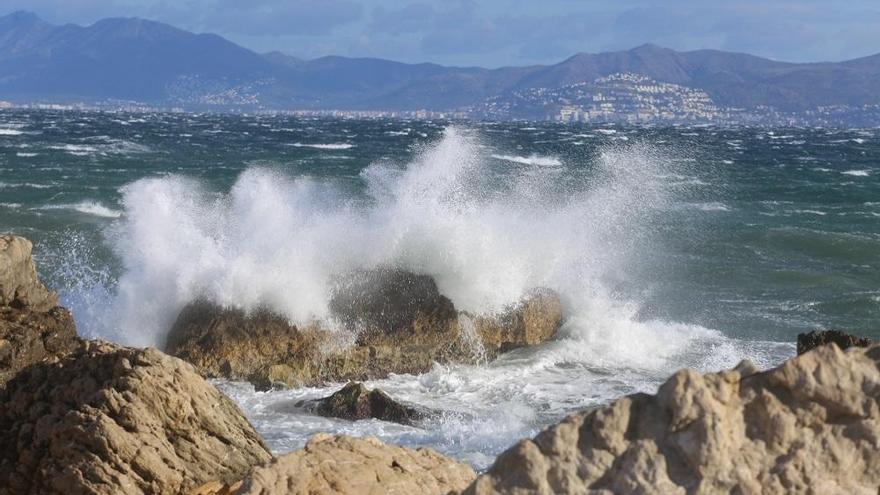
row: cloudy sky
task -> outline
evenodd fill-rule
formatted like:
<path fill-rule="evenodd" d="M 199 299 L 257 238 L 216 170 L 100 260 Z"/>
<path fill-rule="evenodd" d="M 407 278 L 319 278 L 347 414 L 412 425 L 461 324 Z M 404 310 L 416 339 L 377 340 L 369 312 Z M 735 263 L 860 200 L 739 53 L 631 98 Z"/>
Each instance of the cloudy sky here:
<path fill-rule="evenodd" d="M 311 58 L 329 54 L 380 57 L 409 62 L 429 61 L 450 65 L 477 65 L 489 67 L 556 62 L 578 52 L 596 52 L 629 48 L 649 42 L 681 50 L 707 48 L 746 52 L 779 60 L 798 61 L 842 60 L 880 52 L 880 0 L 614 0 L 421 0 L 2 0 L 0 8 L 9 12 L 20 9 L 29 10 L 54 23 L 88 24 L 105 17 L 141 17 L 162 21 L 188 30 L 217 33 L 259 52 L 278 50 L 298 57 Z"/>

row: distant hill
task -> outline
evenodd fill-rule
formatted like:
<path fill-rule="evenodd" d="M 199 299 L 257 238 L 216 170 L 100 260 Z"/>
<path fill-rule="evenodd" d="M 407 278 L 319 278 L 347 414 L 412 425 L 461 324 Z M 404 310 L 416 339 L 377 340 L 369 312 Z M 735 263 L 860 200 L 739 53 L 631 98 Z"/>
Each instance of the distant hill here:
<path fill-rule="evenodd" d="M 82 101 L 131 100 L 150 104 L 205 108 L 335 109 L 346 110 L 465 110 L 524 91 L 588 83 L 613 74 L 629 73 L 646 76 L 653 80 L 701 90 L 718 106 L 753 110 L 770 107 L 779 112 L 799 113 L 812 112 L 818 107 L 845 106 L 854 108 L 880 104 L 880 54 L 838 63 L 784 63 L 744 54 L 707 50 L 679 52 L 651 44 L 624 51 L 596 54 L 580 53 L 554 65 L 487 69 L 475 67 L 447 67 L 434 64 L 408 64 L 373 58 L 324 57 L 306 61 L 275 52 L 261 55 L 213 34 L 194 34 L 162 23 L 132 18 L 105 19 L 87 27 L 72 25 L 54 26 L 27 12 L 17 12 L 0 18 L 0 99 L 19 101 Z"/>

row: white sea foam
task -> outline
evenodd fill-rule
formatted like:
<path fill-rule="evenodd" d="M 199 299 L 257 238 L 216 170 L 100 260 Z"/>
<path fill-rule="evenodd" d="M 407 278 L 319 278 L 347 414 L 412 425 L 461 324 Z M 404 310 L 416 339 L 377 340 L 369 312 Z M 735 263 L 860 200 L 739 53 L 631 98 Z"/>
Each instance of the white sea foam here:
<path fill-rule="evenodd" d="M 290 146 L 299 147 L 305 147 L 326 150 L 340 150 L 351 149 L 356 145 L 348 143 L 330 143 L 326 144 L 314 143 L 294 143 Z"/>
<path fill-rule="evenodd" d="M 863 169 L 861 170 L 849 170 L 841 172 L 842 174 L 846 175 L 862 177 L 866 177 L 871 175 L 871 170 Z"/>
<path fill-rule="evenodd" d="M 557 167 L 562 165 L 562 163 L 558 158 L 545 156 L 533 155 L 526 157 L 522 156 L 508 155 L 492 154 L 491 157 L 501 160 L 528 165 L 533 165 L 545 167 Z"/>
<path fill-rule="evenodd" d="M 765 367 L 794 352 L 791 346 L 734 341 L 713 330 L 696 325 L 640 317 L 639 291 L 626 292 L 627 282 L 642 289 L 651 281 L 639 278 L 638 271 L 660 248 L 654 221 L 678 203 L 673 195 L 691 175 L 684 168 L 696 165 L 669 157 L 643 142 L 600 149 L 591 167 L 565 169 L 538 167 L 499 167 L 470 131 L 450 127 L 439 142 L 420 150 L 411 164 L 375 163 L 360 173 L 366 192 L 355 197 L 332 181 L 284 175 L 279 169 L 252 167 L 243 172 L 229 191 L 214 191 L 194 179 L 173 175 L 138 180 L 121 189 L 124 215 L 111 226 L 106 239 L 121 263 L 122 271 L 112 295 L 101 286 L 76 288 L 77 299 L 65 299 L 74 309 L 84 333 L 139 345 L 158 345 L 182 306 L 198 297 L 247 310 L 266 305 L 296 322 L 326 318 L 333 279 L 357 269 L 391 266 L 432 276 L 458 308 L 477 313 L 493 312 L 518 301 L 535 287 L 550 287 L 562 295 L 566 320 L 557 341 L 514 352 L 483 366 L 439 366 L 419 377 L 400 375 L 373 383 L 399 398 L 443 411 L 441 416 L 417 428 L 376 421 L 348 422 L 317 417 L 295 406 L 298 400 L 327 395 L 335 386 L 257 393 L 248 385 L 221 383 L 279 454 L 301 446 L 317 430 L 376 436 L 394 443 L 431 446 L 485 469 L 499 451 L 569 412 L 638 390 L 651 391 L 663 377 L 683 366 L 709 370 L 732 365 L 746 356 Z"/>
<path fill-rule="evenodd" d="M 36 208 L 42 210 L 70 210 L 89 215 L 105 218 L 118 218 L 122 216 L 122 211 L 112 209 L 96 201 L 85 200 L 77 203 L 65 204 L 46 205 Z"/>
<path fill-rule="evenodd" d="M 16 129 L 4 128 L 0 128 L 0 136 L 18 136 L 24 134 L 24 132 Z"/>

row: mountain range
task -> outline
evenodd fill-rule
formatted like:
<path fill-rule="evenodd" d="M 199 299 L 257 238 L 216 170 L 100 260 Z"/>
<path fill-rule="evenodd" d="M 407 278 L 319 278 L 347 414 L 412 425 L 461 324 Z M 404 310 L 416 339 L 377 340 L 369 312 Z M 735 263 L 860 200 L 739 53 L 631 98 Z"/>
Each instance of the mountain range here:
<path fill-rule="evenodd" d="M 195 34 L 158 22 L 133 18 L 110 18 L 87 26 L 50 24 L 29 12 L 17 12 L 0 18 L 0 99 L 21 102 L 46 101 L 58 102 L 119 100 L 197 108 L 227 107 L 281 109 L 393 110 L 455 110 L 477 105 L 489 99 L 538 88 L 555 88 L 588 82 L 613 74 L 629 73 L 647 76 L 653 80 L 703 90 L 717 106 L 745 109 L 770 107 L 781 112 L 809 112 L 819 107 L 844 106 L 855 108 L 880 104 L 880 54 L 837 63 L 786 63 L 744 54 L 713 50 L 679 51 L 648 44 L 629 50 L 596 54 L 580 53 L 556 64 L 491 69 L 403 63 L 380 59 L 331 56 L 306 61 L 276 52 L 260 54 L 213 34 Z"/>

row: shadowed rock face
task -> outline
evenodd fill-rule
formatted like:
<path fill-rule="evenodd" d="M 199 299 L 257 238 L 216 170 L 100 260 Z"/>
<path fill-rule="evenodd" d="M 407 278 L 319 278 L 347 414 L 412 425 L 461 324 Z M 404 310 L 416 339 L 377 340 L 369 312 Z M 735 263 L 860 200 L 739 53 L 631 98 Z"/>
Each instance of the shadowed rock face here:
<path fill-rule="evenodd" d="M 356 382 L 351 382 L 330 396 L 318 400 L 314 405 L 315 412 L 322 416 L 353 420 L 376 419 L 404 424 L 411 424 L 429 415 L 429 411 L 413 406 L 397 402 L 380 389 L 367 389 L 363 384 Z"/>
<path fill-rule="evenodd" d="M 31 254 L 32 244 L 27 239 L 9 235 L 0 235 L 0 387 L 19 371 L 32 364 L 45 360 L 57 359 L 80 346 L 72 313 L 58 305 L 57 295 L 46 288 L 38 279 Z"/>
<path fill-rule="evenodd" d="M 851 347 L 868 347 L 872 342 L 870 338 L 858 337 L 841 331 L 833 330 L 828 331 L 815 331 L 799 334 L 797 338 L 797 354 L 799 355 L 820 346 L 832 343 L 845 350 Z"/>
<path fill-rule="evenodd" d="M 242 478 L 253 465 L 271 460 L 271 456 L 262 440 L 233 403 L 198 375 L 191 365 L 153 349 L 139 350 L 101 343 L 86 343 L 83 348 L 54 363 L 38 363 L 20 372 L 0 394 L 0 490 L 0 494 L 119 494 L 177 494 L 212 480 L 228 482 Z"/>
<path fill-rule="evenodd" d="M 355 438 L 342 435 L 317 434 L 311 439 L 303 449 L 281 456 L 269 464 L 254 468 L 242 482 L 232 484 L 210 483 L 203 486 L 197 493 L 204 495 L 216 495 L 232 493 L 243 495 L 312 495 L 351 494 L 380 495 L 444 495 L 458 492 L 475 478 L 474 471 L 465 464 L 448 458 L 426 448 L 413 449 L 385 444 L 374 438 Z"/>
<path fill-rule="evenodd" d="M 490 359 L 509 349 L 540 343 L 553 337 L 562 322 L 562 307 L 557 295 L 549 291 L 537 292 L 521 304 L 500 315 L 490 317 L 460 314 L 449 299 L 441 295 L 431 277 L 393 270 L 355 274 L 337 289 L 329 307 L 344 329 L 332 333 L 316 324 L 302 328 L 290 324 L 286 319 L 266 311 L 249 314 L 230 308 L 221 308 L 207 302 L 196 302 L 183 309 L 167 337 L 166 351 L 192 363 L 206 376 L 249 380 L 262 390 L 273 387 L 313 385 L 331 381 L 376 379 L 386 377 L 390 373 L 423 373 L 436 362 L 474 362 L 481 359 Z M 339 346 L 341 335 L 351 335 L 352 346 Z"/>
<path fill-rule="evenodd" d="M 574 414 L 530 440 L 521 441 L 497 458 L 496 463 L 463 493 L 469 494 L 522 493 L 638 493 L 655 494 L 780 493 L 876 493 L 880 474 L 880 456 L 877 452 L 880 435 L 880 346 L 842 351 L 836 346 L 823 346 L 765 372 L 758 372 L 748 361 L 733 370 L 703 375 L 686 369 L 675 374 L 662 385 L 656 395 L 638 394 L 627 396 L 594 411 Z"/>

